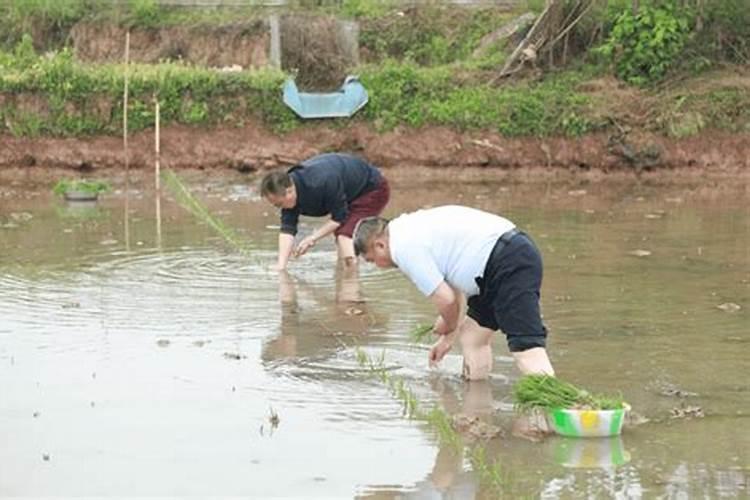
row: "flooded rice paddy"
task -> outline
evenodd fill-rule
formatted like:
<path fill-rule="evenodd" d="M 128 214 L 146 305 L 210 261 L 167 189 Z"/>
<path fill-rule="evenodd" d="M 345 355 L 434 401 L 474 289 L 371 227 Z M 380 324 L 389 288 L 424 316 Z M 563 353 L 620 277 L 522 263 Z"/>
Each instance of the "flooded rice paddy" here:
<path fill-rule="evenodd" d="M 750 496 L 750 320 L 750 213 L 745 185 L 652 185 L 634 180 L 585 184 L 509 182 L 496 172 L 388 171 L 394 195 L 386 216 L 430 205 L 461 203 L 503 214 L 531 234 L 544 255 L 543 313 L 550 331 L 549 351 L 559 377 L 597 391 L 620 391 L 641 416 L 616 439 L 574 439 L 553 437 L 537 442 L 518 436 L 510 389 L 518 376 L 501 334 L 495 338 L 495 367 L 490 381 L 467 384 L 460 379 L 461 354 L 454 350 L 437 370 L 427 367 L 427 345 L 415 345 L 407 335 L 416 324 L 433 321 L 433 308 L 397 270 L 381 271 L 363 262 L 355 273 L 336 268 L 333 242 L 322 243 L 281 275 L 267 269 L 275 258 L 278 218 L 257 196 L 252 178 L 230 175 L 180 174 L 198 198 L 248 244 L 243 254 L 165 194 L 158 207 L 144 173 L 127 190 L 121 181 L 94 206 L 72 206 L 52 197 L 48 186 L 8 185 L 0 187 L 0 496 L 208 496 L 364 498 L 737 498 Z M 402 402 L 356 358 L 358 349 L 384 362 L 390 374 L 404 381 L 425 408 L 436 403 L 451 416 L 479 420 L 500 430 L 498 437 L 480 442 L 488 461 L 499 465 L 501 486 L 491 485 L 462 450 L 444 441 L 430 424 L 405 417 Z M 301 228 L 302 236 L 321 221 L 307 218 Z M 477 446 L 467 434 L 464 445 Z"/>

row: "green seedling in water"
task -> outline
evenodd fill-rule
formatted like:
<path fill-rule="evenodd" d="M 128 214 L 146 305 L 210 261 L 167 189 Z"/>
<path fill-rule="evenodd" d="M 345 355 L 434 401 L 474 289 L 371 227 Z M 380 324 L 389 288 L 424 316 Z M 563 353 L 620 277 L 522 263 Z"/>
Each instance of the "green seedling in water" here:
<path fill-rule="evenodd" d="M 461 436 L 453 428 L 450 416 L 442 409 L 436 406 L 428 412 L 424 414 L 424 419 L 437 433 L 441 442 L 449 445 L 456 450 L 461 450 L 462 446 Z"/>
<path fill-rule="evenodd" d="M 513 389 L 513 395 L 516 408 L 521 411 L 528 411 L 539 408 L 544 410 L 563 409 L 610 410 L 623 408 L 624 402 L 621 396 L 593 394 L 574 385 L 551 376 L 534 374 L 522 377 L 515 385 Z"/>
<path fill-rule="evenodd" d="M 110 184 L 104 181 L 96 181 L 78 180 L 62 179 L 56 183 L 53 189 L 53 193 L 59 195 L 63 195 L 70 192 L 76 192 L 97 194 L 111 191 L 111 187 Z"/>
<path fill-rule="evenodd" d="M 370 356 L 359 347 L 355 348 L 355 356 L 359 365 L 368 367 L 370 371 L 380 379 L 399 400 L 403 407 L 403 412 L 408 418 L 424 422 L 436 433 L 441 443 L 447 444 L 457 451 L 462 451 L 463 443 L 460 435 L 453 427 L 451 418 L 443 409 L 436 405 L 431 407 L 428 411 L 423 410 L 416 396 L 402 379 L 389 372 L 385 366 L 385 351 L 381 352 L 379 359 L 375 362 Z M 483 446 L 477 445 L 464 451 L 473 469 L 479 476 L 480 482 L 486 485 L 494 491 L 499 492 L 504 483 L 499 462 L 491 462 L 487 459 L 485 450 Z"/>
<path fill-rule="evenodd" d="M 477 446 L 472 449 L 469 453 L 469 460 L 472 465 L 473 470 L 479 475 L 480 482 L 489 486 L 496 492 L 500 492 L 502 487 L 505 483 L 503 476 L 501 467 L 498 462 L 491 462 L 487 457 L 485 447 Z"/>
<path fill-rule="evenodd" d="M 170 170 L 166 170 L 162 172 L 162 178 L 177 202 L 184 208 L 201 220 L 223 237 L 225 241 L 231 245 L 242 254 L 248 255 L 249 251 L 246 245 L 233 229 L 212 215 L 208 209 L 191 193 L 175 173 Z"/>
<path fill-rule="evenodd" d="M 409 336 L 413 342 L 418 343 L 423 343 L 424 341 L 429 335 L 433 330 L 432 325 L 424 324 L 419 324 L 410 331 Z"/>

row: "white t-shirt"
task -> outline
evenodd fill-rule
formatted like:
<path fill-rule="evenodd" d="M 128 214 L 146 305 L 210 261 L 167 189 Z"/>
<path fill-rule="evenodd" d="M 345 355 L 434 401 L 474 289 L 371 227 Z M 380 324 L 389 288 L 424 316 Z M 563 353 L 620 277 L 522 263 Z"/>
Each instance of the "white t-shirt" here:
<path fill-rule="evenodd" d="M 516 227 L 511 221 L 499 216 L 464 206 L 451 205 L 416 211 L 399 216 L 388 224 L 391 258 L 401 271 L 405 273 L 424 295 L 430 296 L 443 280 L 460 290 L 468 297 L 480 293 L 474 278 L 482 276 L 487 260 L 500 235 Z"/>

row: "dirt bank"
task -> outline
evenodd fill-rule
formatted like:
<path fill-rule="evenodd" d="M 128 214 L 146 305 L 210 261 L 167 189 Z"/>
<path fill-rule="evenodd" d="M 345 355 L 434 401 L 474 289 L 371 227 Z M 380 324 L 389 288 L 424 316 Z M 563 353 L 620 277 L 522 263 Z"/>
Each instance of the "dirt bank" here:
<path fill-rule="evenodd" d="M 406 129 L 381 134 L 360 123 L 346 128 L 332 128 L 321 124 L 308 126 L 286 135 L 276 135 L 256 125 L 248 125 L 242 128 L 200 129 L 174 125 L 161 131 L 161 165 L 170 168 L 234 169 L 249 172 L 290 164 L 321 151 L 348 151 L 363 155 L 380 166 L 476 167 L 565 169 L 602 172 L 627 171 L 639 172 L 685 170 L 735 175 L 750 172 L 750 134 L 705 133 L 693 138 L 677 140 L 651 134 L 632 134 L 623 139 L 604 135 L 589 135 L 582 138 L 508 138 L 488 132 L 462 133 L 444 128 Z M 122 167 L 124 160 L 122 137 L 64 138 L 22 138 L 0 135 L 0 169 L 21 168 L 42 170 L 56 167 L 91 172 Z M 151 167 L 154 161 L 154 131 L 144 131 L 130 137 L 130 165 L 135 168 Z"/>

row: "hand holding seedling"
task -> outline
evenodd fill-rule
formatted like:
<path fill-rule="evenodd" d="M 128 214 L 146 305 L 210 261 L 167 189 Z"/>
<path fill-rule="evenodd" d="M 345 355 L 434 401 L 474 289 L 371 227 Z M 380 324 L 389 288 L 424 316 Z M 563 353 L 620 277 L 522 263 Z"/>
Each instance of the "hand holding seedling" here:
<path fill-rule="evenodd" d="M 431 367 L 435 367 L 437 363 L 441 361 L 444 357 L 451 349 L 453 345 L 453 337 L 449 335 L 441 335 L 439 339 L 431 348 L 429 354 L 429 362 Z"/>
<path fill-rule="evenodd" d="M 312 236 L 308 236 L 301 241 L 294 251 L 295 259 L 303 255 L 316 244 L 316 239 Z"/>

